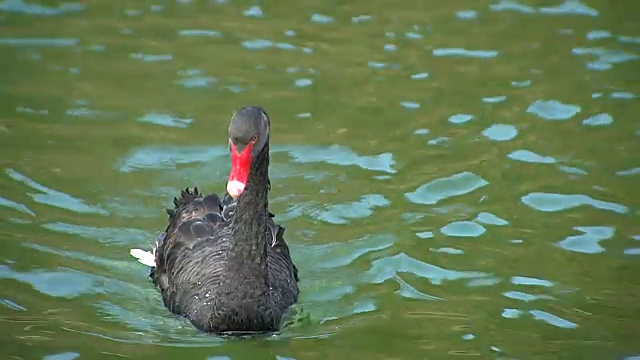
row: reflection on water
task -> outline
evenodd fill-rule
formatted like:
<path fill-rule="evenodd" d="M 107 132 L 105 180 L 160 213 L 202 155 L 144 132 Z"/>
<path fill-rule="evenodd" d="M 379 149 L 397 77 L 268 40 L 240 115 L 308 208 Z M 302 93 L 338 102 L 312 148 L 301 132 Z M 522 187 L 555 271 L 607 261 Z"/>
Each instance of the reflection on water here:
<path fill-rule="evenodd" d="M 429 4 L 413 1 L 400 3 L 242 4 L 231 1 L 134 3 L 96 2 L 51 3 L 17 0 L 2 0 L 0 12 L 7 25 L 0 37 L 0 60 L 6 70 L 0 82 L 4 105 L 0 107 L 0 148 L 4 160 L 0 174 L 0 239 L 4 248 L 0 266 L 0 321 L 7 334 L 1 355 L 19 358 L 67 359 L 108 357 L 171 358 L 181 355 L 201 359 L 443 358 L 464 355 L 486 358 L 626 358 L 640 357 L 635 317 L 640 290 L 637 274 L 640 247 L 638 175 L 638 93 L 633 70 L 640 59 L 634 4 L 605 6 L 588 0 L 460 2 Z M 262 104 L 271 114 L 271 209 L 283 226 L 302 279 L 297 321 L 278 334 L 239 342 L 197 333 L 190 324 L 167 313 L 148 277 L 148 270 L 128 255 L 129 247 L 149 248 L 167 221 L 164 211 L 182 188 L 197 186 L 205 192 L 222 190 L 230 168 L 225 134 L 232 111 L 246 104 Z"/>
<path fill-rule="evenodd" d="M 569 194 L 571 195 L 560 194 L 542 193 L 537 192 L 528 194 L 522 198 L 522 202 L 529 206 L 541 211 L 549 211 L 551 212 L 564 210 L 583 205 L 590 205 L 595 208 L 613 211 L 619 213 L 626 213 L 628 209 L 626 206 L 614 203 L 597 200 L 587 195 L 579 194 Z"/>
<path fill-rule="evenodd" d="M 545 101 L 537 100 L 528 107 L 527 112 L 534 114 L 543 119 L 548 120 L 567 120 L 571 118 L 581 110 L 579 106 L 571 104 L 564 104 L 556 100 L 551 100 Z"/>
<path fill-rule="evenodd" d="M 13 180 L 20 182 L 42 193 L 28 193 L 29 196 L 36 202 L 62 208 L 81 213 L 96 213 L 104 215 L 108 214 L 106 211 L 100 208 L 88 205 L 83 201 L 67 194 L 48 188 L 40 184 L 12 169 L 6 169 L 6 174 Z"/>
<path fill-rule="evenodd" d="M 406 194 L 407 198 L 414 203 L 431 205 L 448 198 L 469 193 L 488 184 L 484 179 L 470 172 L 463 172 L 451 176 L 434 180 L 417 188 L 414 192 Z"/>

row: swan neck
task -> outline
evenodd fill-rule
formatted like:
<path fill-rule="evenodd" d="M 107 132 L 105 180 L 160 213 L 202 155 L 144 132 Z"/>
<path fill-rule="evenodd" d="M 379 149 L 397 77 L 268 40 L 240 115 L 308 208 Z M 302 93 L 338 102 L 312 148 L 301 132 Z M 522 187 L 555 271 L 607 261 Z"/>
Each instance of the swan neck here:
<path fill-rule="evenodd" d="M 266 276 L 266 240 L 267 234 L 269 178 L 268 174 L 269 158 L 268 142 L 252 163 L 245 190 L 238 198 L 232 225 L 233 230 L 229 255 L 230 262 L 241 266 L 243 272 L 250 271 L 257 272 L 262 271 Z"/>

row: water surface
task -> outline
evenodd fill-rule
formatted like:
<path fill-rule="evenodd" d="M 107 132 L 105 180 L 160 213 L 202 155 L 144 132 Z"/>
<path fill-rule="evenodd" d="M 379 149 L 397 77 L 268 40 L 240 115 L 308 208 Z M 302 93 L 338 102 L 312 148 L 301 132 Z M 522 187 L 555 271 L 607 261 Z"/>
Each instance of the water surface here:
<path fill-rule="evenodd" d="M 0 238 L 4 250 L 0 260 L 0 354 L 3 358 L 48 359 L 104 358 L 169 359 L 184 356 L 195 359 L 412 359 L 461 357 L 516 359 L 540 358 L 605 359 L 640 357 L 638 316 L 640 293 L 640 171 L 639 74 L 640 29 L 634 16 L 640 8 L 634 3 L 596 1 L 456 1 L 249 3 L 235 1 L 87 2 L 67 3 L 0 0 L 0 64 L 4 70 L 0 80 Z M 183 187 L 196 186 L 205 191 L 223 191 L 229 166 L 225 134 L 231 114 L 248 103 L 264 105 L 272 119 L 271 208 L 283 225 L 302 280 L 300 304 L 309 320 L 266 339 L 232 341 L 202 334 L 167 312 L 147 276 L 148 270 L 128 255 L 129 247 L 149 247 L 167 220 L 163 211 Z"/>

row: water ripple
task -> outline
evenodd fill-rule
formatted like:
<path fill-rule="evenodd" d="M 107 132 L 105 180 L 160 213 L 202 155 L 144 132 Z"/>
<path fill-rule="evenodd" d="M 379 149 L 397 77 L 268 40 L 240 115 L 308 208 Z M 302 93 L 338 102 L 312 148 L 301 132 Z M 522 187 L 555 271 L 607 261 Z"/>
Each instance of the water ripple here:
<path fill-rule="evenodd" d="M 394 44 L 385 44 L 383 48 L 384 51 L 389 52 L 393 52 L 397 50 L 397 46 Z"/>
<path fill-rule="evenodd" d="M 528 87 L 532 85 L 532 81 L 530 80 L 524 80 L 520 81 L 512 81 L 511 84 L 514 87 L 519 88 L 523 88 Z"/>
<path fill-rule="evenodd" d="M 532 14 L 536 12 L 536 9 L 530 6 L 522 4 L 517 0 L 499 0 L 497 4 L 490 5 L 490 9 L 494 11 L 512 11 L 521 13 L 526 14 Z"/>
<path fill-rule="evenodd" d="M 181 79 L 174 82 L 186 88 L 206 88 L 210 87 L 216 83 L 217 79 L 209 76 L 205 76 L 203 70 L 193 69 L 188 69 L 180 72 L 178 74 L 184 78 Z"/>
<path fill-rule="evenodd" d="M 186 88 L 206 88 L 210 87 L 216 83 L 217 79 L 213 77 L 201 76 L 193 76 L 177 80 L 175 83 L 182 86 Z"/>
<path fill-rule="evenodd" d="M 373 20 L 373 17 L 369 15 L 361 15 L 353 17 L 352 17 L 351 21 L 353 22 L 351 23 L 357 23 L 368 22 Z"/>
<path fill-rule="evenodd" d="M 124 12 L 125 15 L 128 16 L 132 17 L 139 16 L 143 15 L 145 13 L 141 10 L 131 9 L 125 9 Z"/>
<path fill-rule="evenodd" d="M 228 149 L 225 147 L 190 147 L 168 146 L 157 146 L 155 147 L 147 147 L 138 149 L 121 161 L 119 168 L 120 172 L 129 172 L 144 169 L 173 169 L 180 164 L 186 164 L 198 162 L 205 162 L 220 157 L 228 155 Z"/>
<path fill-rule="evenodd" d="M 53 297 L 72 298 L 80 296 L 89 293 L 98 293 L 103 292 L 102 288 L 96 283 L 92 277 L 86 274 L 69 270 L 58 270 L 54 271 L 41 269 L 25 272 L 16 271 L 5 265 L 0 265 L 0 278 L 5 279 L 13 279 L 25 283 L 30 284 L 33 288 L 42 293 Z"/>
<path fill-rule="evenodd" d="M 517 136 L 518 132 L 515 126 L 507 124 L 495 124 L 487 128 L 481 132 L 486 137 L 494 141 L 507 141 L 511 140 Z"/>
<path fill-rule="evenodd" d="M 178 31 L 178 35 L 184 37 L 222 37 L 222 33 L 218 31 L 214 30 L 206 29 L 186 29 Z"/>
<path fill-rule="evenodd" d="M 509 11 L 518 12 L 524 14 L 533 14 L 537 13 L 545 15 L 578 15 L 595 17 L 599 15 L 598 11 L 584 4 L 578 0 L 574 0 L 566 1 L 559 5 L 551 7 L 542 7 L 538 9 L 534 8 L 534 7 L 522 4 L 517 0 L 499 0 L 498 3 L 490 5 L 490 9 L 494 11 Z"/>
<path fill-rule="evenodd" d="M 416 235 L 418 238 L 425 239 L 433 238 L 434 236 L 433 232 L 429 231 L 423 231 L 425 232 L 420 232 L 416 233 Z"/>
<path fill-rule="evenodd" d="M 166 113 L 153 112 L 149 112 L 143 116 L 138 119 L 139 122 L 143 122 L 170 127 L 185 128 L 193 122 L 193 119 L 189 118 L 180 118 L 170 114 Z"/>
<path fill-rule="evenodd" d="M 21 0 L 7 0 L 0 2 L 0 11 L 5 11 L 11 13 L 20 13 L 29 15 L 52 16 L 60 15 L 68 13 L 76 13 L 85 10 L 86 5 L 82 3 L 62 3 L 57 6 L 48 6 L 37 4 L 31 4 Z"/>
<path fill-rule="evenodd" d="M 276 48 L 286 50 L 295 50 L 296 48 L 296 46 L 292 44 L 283 42 L 278 42 L 273 45 L 276 47 Z M 305 52 L 311 49 L 305 48 L 303 48 L 303 52 Z"/>
<path fill-rule="evenodd" d="M 74 360 L 80 357 L 80 353 L 74 352 L 64 352 L 62 353 L 58 353 L 54 354 L 46 355 L 41 359 L 43 360 Z"/>
<path fill-rule="evenodd" d="M 423 300 L 445 300 L 442 298 L 430 295 L 424 293 L 419 291 L 410 285 L 399 276 L 394 277 L 400 286 L 400 287 L 395 293 L 399 295 L 404 298 Z"/>
<path fill-rule="evenodd" d="M 100 227 L 95 227 L 58 222 L 42 224 L 42 227 L 53 231 L 61 232 L 95 240 L 105 243 L 121 245 L 130 244 L 152 243 L 155 237 L 150 233 L 146 231 L 138 229 L 126 228 Z"/>
<path fill-rule="evenodd" d="M 434 180 L 417 188 L 414 192 L 405 193 L 405 197 L 411 202 L 419 204 L 432 205 L 444 199 L 454 196 L 464 195 L 488 184 L 488 182 L 479 176 L 471 172 L 463 172 L 446 177 Z"/>
<path fill-rule="evenodd" d="M 413 40 L 422 39 L 424 36 L 421 34 L 416 32 L 410 31 L 405 33 L 405 38 Z"/>
<path fill-rule="evenodd" d="M 391 247 L 395 242 L 395 238 L 392 234 L 381 234 L 367 235 L 361 238 L 344 242 L 340 242 L 318 245 L 310 245 L 305 247 L 305 251 L 309 252 L 306 257 L 315 259 L 314 262 L 319 268 L 334 268 L 346 266 L 351 264 L 359 258 L 369 253 L 386 249 Z"/>
<path fill-rule="evenodd" d="M 543 321 L 549 324 L 557 327 L 570 329 L 574 329 L 578 327 L 578 325 L 574 323 L 544 311 L 538 310 L 530 310 L 529 313 L 537 320 Z"/>
<path fill-rule="evenodd" d="M 518 291 L 509 291 L 502 294 L 504 295 L 504 296 L 511 299 L 518 300 L 525 302 L 530 302 L 542 299 L 549 300 L 554 300 L 554 298 L 550 296 L 545 294 L 541 294 L 537 295 L 527 293 Z"/>
<path fill-rule="evenodd" d="M 35 213 L 26 206 L 23 204 L 21 204 L 0 196 L 0 206 L 11 208 L 30 215 L 35 216 Z"/>
<path fill-rule="evenodd" d="M 80 41 L 79 39 L 65 38 L 0 38 L 0 45 L 18 46 L 33 47 L 73 47 L 78 45 Z"/>
<path fill-rule="evenodd" d="M 355 165 L 364 169 L 369 170 L 383 171 L 389 173 L 396 173 L 392 166 L 396 164 L 391 153 L 382 153 L 377 155 L 367 156 L 361 156 L 356 154 L 350 148 L 339 145 L 333 145 L 328 147 L 308 146 L 272 147 L 272 151 L 287 151 L 292 158 L 292 162 L 304 163 L 321 162 L 325 162 L 329 164 L 347 166 Z"/>
<path fill-rule="evenodd" d="M 552 193 L 532 192 L 522 197 L 521 201 L 525 204 L 537 210 L 545 212 L 553 212 L 560 211 L 584 205 L 588 205 L 598 209 L 607 210 L 619 213 L 625 213 L 629 210 L 626 206 L 611 202 L 608 202 L 595 199 L 583 194 L 562 194 Z"/>
<path fill-rule="evenodd" d="M 247 17 L 249 17 L 262 18 L 264 15 L 262 10 L 260 6 L 254 5 L 243 11 L 243 15 Z"/>
<path fill-rule="evenodd" d="M 49 205 L 68 210 L 74 211 L 80 213 L 95 213 L 107 216 L 108 212 L 101 208 L 96 206 L 92 206 L 87 204 L 83 201 L 61 192 L 54 190 L 42 185 L 12 169 L 5 169 L 5 171 L 9 177 L 30 187 L 41 192 L 42 193 L 27 193 L 36 202 Z"/>
<path fill-rule="evenodd" d="M 556 100 L 550 100 L 546 101 L 542 100 L 537 100 L 529 106 L 526 111 L 527 113 L 531 113 L 545 120 L 568 120 L 582 110 L 579 106 L 570 104 L 564 104 Z"/>
<path fill-rule="evenodd" d="M 482 102 L 487 103 L 493 104 L 503 102 L 507 100 L 507 96 L 501 95 L 496 96 L 484 97 L 481 100 Z"/>
<path fill-rule="evenodd" d="M 317 13 L 315 13 L 311 16 L 310 20 L 313 22 L 322 24 L 326 24 L 334 22 L 335 20 L 334 18 L 330 16 Z"/>
<path fill-rule="evenodd" d="M 311 215 L 319 220 L 334 224 L 345 224 L 349 223 L 348 219 L 356 219 L 368 217 L 373 214 L 373 210 L 377 207 L 385 207 L 390 205 L 390 201 L 386 199 L 383 195 L 377 194 L 367 194 L 362 196 L 360 200 L 349 204 L 334 204 L 326 206 L 324 209 L 312 211 Z"/>
<path fill-rule="evenodd" d="M 609 31 L 605 30 L 592 30 L 587 33 L 585 37 L 586 37 L 586 39 L 590 41 L 610 38 L 614 35 Z"/>
<path fill-rule="evenodd" d="M 45 109 L 35 109 L 25 106 L 19 106 L 14 110 L 19 113 L 23 113 L 39 115 L 49 115 L 49 111 Z"/>
<path fill-rule="evenodd" d="M 287 43 L 281 42 L 274 42 L 270 40 L 266 39 L 256 39 L 252 40 L 247 40 L 242 42 L 241 45 L 246 48 L 250 50 L 260 50 L 274 47 L 279 49 L 286 50 L 294 50 L 298 48 L 295 45 Z M 311 48 L 303 47 L 299 49 L 305 53 L 312 53 L 313 51 Z"/>
<path fill-rule="evenodd" d="M 457 249 L 449 247 L 443 247 L 439 248 L 433 249 L 429 249 L 434 252 L 440 253 L 444 253 L 452 255 L 459 255 L 464 254 L 464 251 Z"/>
<path fill-rule="evenodd" d="M 623 43 L 634 44 L 640 44 L 640 37 L 636 36 L 633 36 L 619 35 L 617 38 L 619 42 Z"/>
<path fill-rule="evenodd" d="M 411 79 L 414 80 L 420 80 L 425 79 L 429 77 L 429 73 L 423 72 L 419 73 L 418 73 L 411 75 Z"/>
<path fill-rule="evenodd" d="M 448 119 L 449 122 L 453 124 L 462 124 L 470 121 L 475 118 L 474 117 L 473 115 L 467 114 L 457 114 L 450 116 Z"/>
<path fill-rule="evenodd" d="M 57 256 L 62 258 L 80 260 L 95 265 L 99 265 L 109 270 L 114 270 L 125 275 L 130 275 L 132 271 L 143 269 L 136 262 L 132 262 L 128 260 L 120 261 L 113 260 L 91 255 L 84 253 L 75 251 L 63 250 L 28 242 L 23 242 L 21 245 L 31 249 Z M 151 243 L 147 242 L 149 250 L 151 248 Z"/>
<path fill-rule="evenodd" d="M 498 56 L 498 51 L 492 50 L 470 50 L 462 48 L 437 48 L 432 51 L 434 56 L 449 56 L 458 57 L 481 58 L 492 58 Z"/>
<path fill-rule="evenodd" d="M 323 291 L 310 292 L 307 296 L 311 300 L 324 302 L 334 300 L 338 300 L 346 296 L 355 292 L 356 288 L 352 285 L 337 285 L 330 288 L 324 288 Z"/>
<path fill-rule="evenodd" d="M 471 20 L 477 18 L 478 13 L 474 10 L 462 10 L 456 12 L 456 17 L 460 19 L 467 20 Z"/>
<path fill-rule="evenodd" d="M 412 110 L 420 108 L 420 104 L 418 102 L 412 101 L 404 101 L 400 102 L 400 105 L 405 108 L 408 109 Z"/>
<path fill-rule="evenodd" d="M 477 216 L 475 220 L 482 223 L 489 225 L 502 226 L 508 225 L 509 223 L 508 221 L 501 218 L 491 213 L 487 212 L 482 212 L 477 215 Z"/>
<path fill-rule="evenodd" d="M 531 163 L 546 164 L 553 164 L 557 162 L 557 160 L 550 156 L 544 156 L 525 149 L 520 149 L 512 152 L 507 155 L 508 158 L 519 161 Z"/>
<path fill-rule="evenodd" d="M 449 270 L 430 264 L 418 260 L 404 253 L 400 253 L 393 256 L 380 259 L 373 261 L 370 269 L 365 272 L 363 276 L 373 284 L 379 284 L 387 280 L 396 278 L 398 273 L 411 273 L 417 276 L 427 279 L 431 283 L 435 285 L 440 285 L 444 281 L 453 281 L 463 279 L 469 279 L 483 277 L 488 275 L 482 272 Z"/>
<path fill-rule="evenodd" d="M 7 299 L 0 299 L 0 304 L 5 306 L 13 310 L 18 311 L 28 311 L 28 309 L 16 303 L 11 300 Z"/>
<path fill-rule="evenodd" d="M 228 157 L 228 148 L 224 146 L 202 147 L 156 146 L 140 148 L 124 158 L 118 166 L 120 171 L 127 172 L 144 169 L 174 169 L 178 164 L 200 163 Z M 298 146 L 294 145 L 284 146 L 271 146 L 271 153 L 285 152 L 290 155 L 294 163 L 308 163 L 323 162 L 334 165 L 351 166 L 357 166 L 366 170 L 381 171 L 393 174 L 397 171 L 393 167 L 395 162 L 391 153 L 382 153 L 377 155 L 365 156 L 358 155 L 348 147 L 340 145 L 324 146 Z M 220 167 L 228 165 L 220 163 Z"/>
<path fill-rule="evenodd" d="M 80 118 L 85 118 L 100 119 L 113 118 L 117 117 L 117 114 L 107 112 L 90 108 L 89 106 L 89 102 L 82 100 L 77 100 L 73 102 L 75 106 L 65 111 L 67 115 Z"/>
<path fill-rule="evenodd" d="M 302 87 L 307 87 L 311 86 L 313 82 L 312 79 L 306 78 L 295 79 L 294 85 L 297 87 L 304 88 Z"/>
<path fill-rule="evenodd" d="M 610 98 L 615 99 L 622 99 L 626 100 L 635 99 L 637 96 L 632 93 L 633 92 L 622 91 L 618 91 L 616 92 L 612 92 L 609 96 Z"/>
<path fill-rule="evenodd" d="M 435 145 L 444 144 L 448 143 L 449 139 L 449 138 L 444 136 L 440 136 L 432 139 L 427 142 L 428 145 Z"/>
<path fill-rule="evenodd" d="M 640 175 L 640 167 L 634 167 L 636 168 L 626 169 L 628 170 L 623 170 L 616 172 L 616 175 L 621 176 L 625 176 Z"/>
<path fill-rule="evenodd" d="M 514 319 L 519 317 L 522 315 L 522 311 L 517 309 L 515 309 L 505 308 L 502 313 L 501 316 L 505 317 L 503 318 Z"/>
<path fill-rule="evenodd" d="M 446 225 L 439 230 L 446 235 L 456 237 L 478 237 L 486 232 L 486 230 L 483 226 L 471 221 L 457 221 Z"/>
<path fill-rule="evenodd" d="M 588 126 L 601 126 L 610 125 L 614 121 L 612 116 L 606 113 L 601 113 L 592 116 L 584 120 L 583 120 L 582 124 Z"/>
<path fill-rule="evenodd" d="M 368 67 L 373 69 L 377 69 L 392 68 L 397 65 L 373 61 L 368 61 Z"/>
<path fill-rule="evenodd" d="M 569 1 L 565 1 L 561 4 L 553 7 L 542 7 L 538 10 L 541 14 L 556 15 L 578 15 L 595 17 L 599 15 L 598 11 L 584 4 L 579 0 L 573 0 Z"/>
<path fill-rule="evenodd" d="M 144 62 L 154 62 L 171 61 L 173 58 L 173 56 L 169 54 L 154 54 L 136 53 L 132 53 L 129 57 L 136 60 L 140 60 Z"/>
<path fill-rule="evenodd" d="M 551 287 L 554 285 L 552 281 L 547 280 L 521 276 L 513 276 L 511 279 L 511 283 L 515 285 L 540 286 L 543 287 Z"/>
<path fill-rule="evenodd" d="M 615 233 L 615 228 L 610 226 L 579 226 L 573 228 L 583 233 L 584 234 L 578 235 L 570 236 L 559 242 L 556 245 L 566 250 L 582 253 L 591 254 L 601 253 L 606 250 L 599 243 L 604 240 L 612 238 Z"/>
<path fill-rule="evenodd" d="M 623 51 L 618 49 L 614 50 L 603 48 L 575 48 L 571 51 L 574 55 L 581 56 L 589 55 L 597 57 L 597 59 L 587 64 L 588 68 L 592 70 L 608 70 L 612 68 L 614 64 L 617 64 L 630 61 L 634 61 L 640 59 L 639 55 Z"/>
<path fill-rule="evenodd" d="M 477 278 L 470 280 L 466 285 L 469 287 L 480 287 L 493 286 L 500 283 L 503 280 L 497 277 L 489 276 L 490 277 Z"/>
<path fill-rule="evenodd" d="M 575 167 L 563 165 L 558 165 L 558 168 L 562 171 L 572 175 L 581 175 L 581 176 L 589 174 L 584 170 L 576 167 Z"/>
<path fill-rule="evenodd" d="M 94 45 L 89 45 L 84 47 L 83 49 L 87 51 L 96 52 L 105 52 L 107 48 L 103 45 L 96 44 Z"/>

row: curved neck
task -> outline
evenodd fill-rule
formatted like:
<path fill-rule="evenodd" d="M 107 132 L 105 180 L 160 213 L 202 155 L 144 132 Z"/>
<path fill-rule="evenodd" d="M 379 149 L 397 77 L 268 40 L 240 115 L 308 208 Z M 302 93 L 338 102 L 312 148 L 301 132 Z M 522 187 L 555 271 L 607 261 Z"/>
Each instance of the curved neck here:
<path fill-rule="evenodd" d="M 269 181 L 268 171 L 269 163 L 269 147 L 267 142 L 264 147 L 254 160 L 250 169 L 245 189 L 238 199 L 233 220 L 231 241 L 228 256 L 228 266 L 235 267 L 238 273 L 264 273 L 266 278 L 266 245 L 268 213 L 268 203 Z"/>

